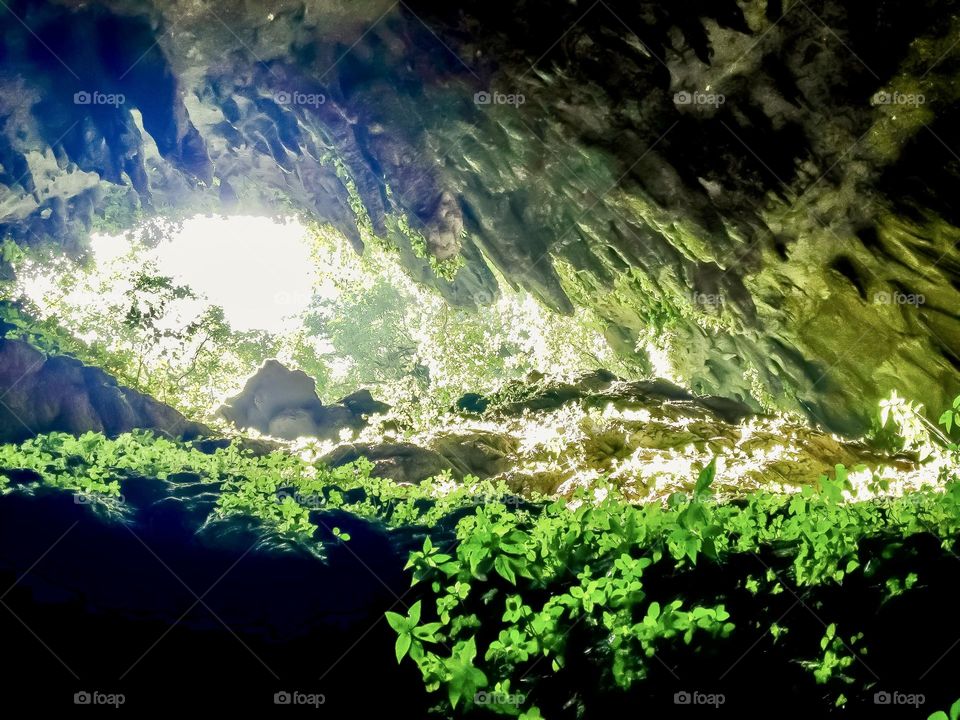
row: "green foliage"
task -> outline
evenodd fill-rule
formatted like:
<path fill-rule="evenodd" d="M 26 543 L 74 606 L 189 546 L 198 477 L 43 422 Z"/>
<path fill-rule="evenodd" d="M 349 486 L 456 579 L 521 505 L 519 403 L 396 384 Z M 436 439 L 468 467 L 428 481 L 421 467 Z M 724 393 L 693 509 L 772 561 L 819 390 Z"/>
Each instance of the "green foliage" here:
<path fill-rule="evenodd" d="M 662 578 L 683 579 L 704 564 L 724 566 L 741 555 L 778 560 L 760 575 L 745 576 L 742 586 L 759 601 L 783 593 L 785 588 L 841 587 L 851 574 L 902 594 L 918 585 L 915 573 L 893 582 L 881 575 L 886 551 L 867 561 L 860 548 L 866 541 L 894 551 L 903 538 L 922 533 L 941 538 L 946 550 L 952 550 L 960 533 L 960 482 L 949 482 L 944 488 L 862 502 L 846 501 L 846 468 L 791 496 L 757 491 L 732 502 L 718 502 L 711 493 L 716 468 L 711 461 L 700 472 L 691 495 L 673 494 L 666 504 L 630 505 L 609 488 L 581 488 L 570 501 L 517 502 L 502 485 L 469 478 L 457 485 L 444 476 L 410 487 L 370 476 L 372 465 L 364 459 L 336 469 L 282 451 L 257 456 L 235 445 L 207 454 L 190 445 L 135 432 L 110 440 L 91 432 L 78 438 L 56 433 L 15 445 L 0 446 L 1 477 L 15 470 L 33 472 L 43 484 L 95 495 L 108 503 L 119 497 L 126 477 L 170 478 L 174 473 L 191 473 L 221 489 L 214 516 L 246 515 L 322 554 L 323 544 L 349 542 L 349 534 L 325 522 L 326 511 L 335 509 L 397 528 L 419 528 L 425 538 L 406 563 L 416 598 L 401 612 L 389 611 L 385 619 L 396 634 L 395 658 L 417 664 L 427 690 L 440 692 L 450 707 L 484 710 L 515 717 L 539 718 L 540 710 L 522 694 L 510 692 L 522 677 L 529 688 L 549 674 L 566 672 L 572 652 L 580 653 L 586 641 L 608 685 L 625 689 L 649 677 L 655 659 L 686 648 L 693 650 L 721 642 L 755 619 L 732 617 L 722 596 L 711 597 L 709 587 L 696 599 L 674 591 Z M 821 638 L 799 639 L 807 654 L 797 659 L 817 683 L 839 688 L 854 681 L 857 655 L 866 651 L 869 642 L 857 628 L 828 624 Z M 769 643 L 781 642 L 790 629 L 781 618 L 769 626 Z M 477 702 L 481 698 L 507 698 L 509 702 Z"/>
<path fill-rule="evenodd" d="M 723 563 L 732 556 L 745 553 L 758 555 L 771 548 L 792 558 L 788 571 L 789 583 L 801 587 L 840 584 L 852 573 L 875 573 L 860 564 L 859 545 L 866 539 L 932 532 L 952 545 L 960 524 L 960 484 L 951 484 L 944 493 L 922 492 L 908 497 L 861 503 L 845 503 L 839 493 L 847 484 L 844 467 L 838 466 L 835 478 L 821 477 L 819 491 L 812 488 L 792 496 L 754 493 L 735 504 L 717 504 L 708 496 L 714 470 L 711 462 L 700 474 L 693 497 L 672 496 L 666 508 L 656 505 L 637 507 L 623 503 L 610 492 L 603 502 L 595 503 L 593 491 L 582 491 L 570 505 L 559 501 L 533 509 L 516 509 L 504 503 L 489 503 L 459 521 L 453 551 L 425 542 L 423 549 L 411 555 L 412 582 L 426 590 L 423 616 L 440 624 L 441 630 L 430 633 L 444 642 L 411 659 L 420 667 L 427 689 L 435 690 L 460 681 L 449 672 L 450 646 L 469 641 L 478 642 L 478 659 L 473 662 L 490 684 L 500 685 L 518 677 L 534 679 L 537 671 L 562 672 L 567 664 L 567 642 L 573 628 L 592 634 L 598 647 L 604 647 L 609 680 L 624 689 L 647 676 L 650 659 L 678 643 L 689 646 L 711 638 L 721 641 L 736 630 L 737 618 L 731 618 L 723 603 L 691 603 L 681 597 L 659 596 L 658 584 L 647 586 L 644 576 L 667 564 L 669 573 L 690 572 L 698 561 Z M 818 683 L 850 682 L 849 672 L 864 636 L 858 632 L 841 636 L 833 623 L 803 662 Z M 781 593 L 785 578 L 769 568 L 763 580 L 753 580 L 756 592 Z M 774 623 L 769 630 L 775 641 L 790 630 Z M 520 707 L 498 707 L 497 712 L 518 715 Z M 488 638 L 484 649 L 478 638 Z"/>
<path fill-rule="evenodd" d="M 320 270 L 320 284 L 328 290 L 315 296 L 304 319 L 304 328 L 292 357 L 297 364 L 317 379 L 322 398 L 336 399 L 360 387 L 373 387 L 377 396 L 397 407 L 397 415 L 422 429 L 451 408 L 466 390 L 487 395 L 534 372 L 565 376 L 613 364 L 613 357 L 598 327 L 586 321 L 584 313 L 570 319 L 553 314 L 528 295 L 503 292 L 493 305 L 474 308 L 451 307 L 438 293 L 423 287 L 410 278 L 395 256 L 372 245 L 359 257 L 327 228 L 314 227 L 316 265 Z"/>
<path fill-rule="evenodd" d="M 18 275 L 44 277 L 49 285 L 42 297 L 32 296 L 15 287 L 5 289 L 17 299 L 0 300 L 0 316 L 6 328 L 5 337 L 20 339 L 49 354 L 66 354 L 107 371 L 122 383 L 165 402 L 194 417 L 208 415 L 223 399 L 224 391 L 237 391 L 244 378 L 279 350 L 277 340 L 264 332 L 236 332 L 230 327 L 221 308 L 207 304 L 196 312 L 199 299 L 192 289 L 159 272 L 135 253 L 100 273 L 97 269 L 62 258 L 46 260 L 35 256 L 18 267 Z M 85 298 L 78 303 L 71 293 L 81 292 Z M 185 308 L 194 308 L 194 312 L 183 312 Z"/>
<path fill-rule="evenodd" d="M 949 713 L 942 711 L 937 711 L 929 716 L 928 720 L 956 720 L 960 719 L 960 698 L 950 706 Z"/>
<path fill-rule="evenodd" d="M 396 255 L 372 243 L 361 258 L 341 235 L 325 227 L 309 227 L 316 272 L 315 293 L 299 327 L 275 333 L 233 330 L 222 311 L 195 291 L 163 273 L 152 253 L 171 229 L 160 227 L 160 237 L 143 240 L 149 228 L 141 228 L 125 254 L 98 265 L 22 251 L 12 243 L 3 244 L 3 259 L 15 269 L 18 281 L 4 283 L 5 300 L 0 306 L 9 337 L 18 337 L 49 353 L 68 353 L 117 377 L 120 382 L 174 406 L 192 417 L 207 417 L 271 356 L 302 369 L 314 378 L 322 401 L 332 402 L 364 386 L 395 407 L 404 424 L 422 428 L 450 409 L 465 390 L 490 394 L 506 381 L 521 379 L 533 371 L 567 376 L 613 363 L 598 326 L 585 321 L 583 313 L 573 319 L 555 315 L 527 295 L 504 292 L 494 305 L 472 309 L 451 307 L 437 292 L 423 287 L 410 278 Z"/>
<path fill-rule="evenodd" d="M 955 427 L 960 427 L 960 395 L 953 399 L 951 407 L 943 412 L 939 419 L 939 424 L 944 426 L 947 436 L 949 436 Z M 950 441 L 948 437 L 947 445 L 951 452 L 957 453 L 960 448 L 956 442 Z"/>

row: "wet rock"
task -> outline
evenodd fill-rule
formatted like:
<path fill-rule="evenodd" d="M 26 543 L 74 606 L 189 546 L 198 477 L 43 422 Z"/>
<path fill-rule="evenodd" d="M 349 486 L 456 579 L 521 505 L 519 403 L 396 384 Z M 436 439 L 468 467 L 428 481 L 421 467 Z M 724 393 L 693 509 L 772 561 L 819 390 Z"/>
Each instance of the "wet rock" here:
<path fill-rule="evenodd" d="M 431 443 L 431 448 L 450 462 L 461 476 L 471 475 L 482 479 L 495 477 L 508 472 L 519 444 L 519 440 L 509 435 L 478 431 L 477 432 L 461 433 L 441 436 Z"/>
<path fill-rule="evenodd" d="M 468 413 L 479 414 L 483 413 L 489 405 L 489 400 L 481 395 L 476 393 L 466 393 L 457 400 L 456 407 L 460 411 Z"/>
<path fill-rule="evenodd" d="M 353 414 L 366 416 L 388 412 L 391 406 L 385 403 L 377 401 L 373 398 L 369 390 L 365 389 L 361 389 L 339 400 L 338 403 L 347 407 Z"/>

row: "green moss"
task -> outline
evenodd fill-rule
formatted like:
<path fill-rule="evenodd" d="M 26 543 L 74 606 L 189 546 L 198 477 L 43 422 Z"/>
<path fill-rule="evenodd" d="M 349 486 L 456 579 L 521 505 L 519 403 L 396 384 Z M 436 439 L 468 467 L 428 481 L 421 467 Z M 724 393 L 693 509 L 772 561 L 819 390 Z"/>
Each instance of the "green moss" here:
<path fill-rule="evenodd" d="M 108 185 L 104 196 L 99 203 L 99 213 L 94 215 L 92 219 L 92 232 L 100 232 L 108 234 L 118 234 L 136 227 L 143 220 L 144 212 L 137 195 L 131 187 Z"/>
<path fill-rule="evenodd" d="M 392 237 L 408 244 L 415 256 L 428 262 L 431 269 L 436 276 L 450 282 L 454 280 L 458 271 L 466 265 L 460 255 L 448 259 L 440 260 L 431 253 L 425 236 L 420 232 L 410 226 L 409 221 L 405 213 L 400 212 L 389 214 L 385 222 Z"/>

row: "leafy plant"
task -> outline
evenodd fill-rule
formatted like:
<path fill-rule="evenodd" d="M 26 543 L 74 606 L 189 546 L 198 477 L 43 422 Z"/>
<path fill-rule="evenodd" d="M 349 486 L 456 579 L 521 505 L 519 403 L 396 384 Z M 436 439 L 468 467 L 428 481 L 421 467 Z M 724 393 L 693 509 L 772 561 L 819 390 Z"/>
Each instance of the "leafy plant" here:
<path fill-rule="evenodd" d="M 942 711 L 937 711 L 929 716 L 928 720 L 958 720 L 960 717 L 960 698 L 950 706 L 949 712 Z"/>

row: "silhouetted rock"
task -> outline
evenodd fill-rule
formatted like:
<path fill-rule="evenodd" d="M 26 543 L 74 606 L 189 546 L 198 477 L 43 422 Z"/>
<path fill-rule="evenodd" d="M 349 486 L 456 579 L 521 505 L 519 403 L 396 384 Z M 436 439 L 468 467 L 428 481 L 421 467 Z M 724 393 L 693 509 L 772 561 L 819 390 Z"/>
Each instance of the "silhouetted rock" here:
<path fill-rule="evenodd" d="M 318 397 L 314 380 L 301 370 L 290 370 L 274 358 L 266 361 L 256 373 L 248 379 L 241 393 L 228 400 L 217 412 L 240 429 L 253 429 L 277 438 L 293 440 L 302 437 L 336 439 L 342 430 L 358 431 L 366 425 L 368 415 L 389 409 L 388 405 L 375 401 L 367 390 L 360 390 L 344 398 L 340 403 L 325 406 Z"/>
<path fill-rule="evenodd" d="M 371 461 L 374 465 L 373 476 L 389 478 L 399 482 L 417 483 L 447 471 L 455 477 L 462 475 L 451 462 L 438 452 L 410 443 L 351 443 L 337 448 L 322 459 L 329 466 L 336 467 L 353 462 L 362 457 Z"/>
<path fill-rule="evenodd" d="M 391 406 L 385 403 L 375 400 L 368 389 L 361 389 L 341 399 L 338 403 L 345 406 L 352 412 L 357 415 L 370 415 L 384 413 L 389 410 Z"/>
<path fill-rule="evenodd" d="M 48 356 L 24 342 L 0 338 L 0 442 L 20 442 L 37 434 L 58 431 L 76 434 L 92 431 L 112 436 L 135 429 L 144 429 L 184 439 L 193 439 L 211 432 L 206 426 L 189 420 L 173 408 L 134 390 L 118 385 L 117 380 L 99 368 L 87 366 L 78 360 L 65 356 Z"/>

